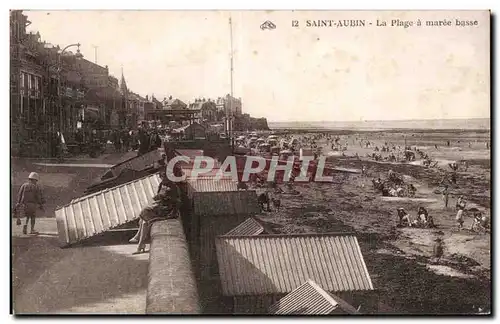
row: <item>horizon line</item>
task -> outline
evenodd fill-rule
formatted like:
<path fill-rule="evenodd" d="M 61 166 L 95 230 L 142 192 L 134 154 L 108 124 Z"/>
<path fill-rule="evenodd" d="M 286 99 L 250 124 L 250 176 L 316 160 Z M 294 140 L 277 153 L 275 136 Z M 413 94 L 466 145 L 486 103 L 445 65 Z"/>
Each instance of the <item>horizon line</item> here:
<path fill-rule="evenodd" d="M 417 121 L 431 121 L 466 120 L 489 119 L 492 117 L 465 117 L 461 118 L 430 118 L 408 119 L 389 119 L 377 120 L 373 119 L 359 120 L 301 120 L 303 121 L 298 120 L 282 121 L 276 121 L 270 120 L 267 122 L 274 123 L 328 123 L 332 122 L 336 123 L 343 122 L 354 122 L 358 123 L 363 122 L 394 122 Z"/>

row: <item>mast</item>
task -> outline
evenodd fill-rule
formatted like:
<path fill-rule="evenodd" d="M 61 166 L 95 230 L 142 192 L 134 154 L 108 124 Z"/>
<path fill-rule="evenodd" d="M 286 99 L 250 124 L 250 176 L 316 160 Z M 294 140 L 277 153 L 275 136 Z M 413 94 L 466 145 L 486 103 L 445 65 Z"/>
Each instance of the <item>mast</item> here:
<path fill-rule="evenodd" d="M 233 63 L 233 40 L 232 25 L 232 21 L 231 17 L 229 17 L 230 37 L 230 51 L 231 49 L 230 56 L 230 100 L 229 113 L 230 115 L 228 120 L 229 120 L 228 126 L 229 130 L 229 137 L 232 145 L 233 143 L 233 113 L 232 109 L 233 91 L 233 72 L 234 68 Z"/>
<path fill-rule="evenodd" d="M 97 52 L 98 46 L 93 46 L 94 50 L 94 54 L 95 64 L 97 64 Z"/>
<path fill-rule="evenodd" d="M 232 21 L 230 16 L 229 20 L 230 28 L 230 46 L 231 50 L 230 61 L 230 79 L 231 93 L 231 97 L 233 97 L 233 73 L 234 69 L 233 64 L 233 40 L 232 25 Z"/>

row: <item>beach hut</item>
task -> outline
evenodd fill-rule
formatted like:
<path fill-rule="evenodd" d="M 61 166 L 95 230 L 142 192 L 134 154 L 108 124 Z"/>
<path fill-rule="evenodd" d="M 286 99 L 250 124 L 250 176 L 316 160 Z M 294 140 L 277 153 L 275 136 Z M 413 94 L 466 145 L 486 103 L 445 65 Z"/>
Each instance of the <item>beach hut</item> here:
<path fill-rule="evenodd" d="M 281 234 L 236 236 L 217 236 L 215 244 L 220 277 L 220 286 L 228 306 L 232 308 L 232 313 L 241 314 L 290 313 L 286 311 L 293 307 L 295 314 L 300 314 L 300 310 L 310 314 L 325 314 L 333 312 L 342 301 L 344 305 L 362 305 L 369 311 L 375 309 L 378 304 L 377 296 L 356 237 L 350 233 L 323 233 L 321 234 L 297 234 L 285 235 Z M 329 309 L 326 313 L 323 308 L 319 309 L 306 301 L 321 301 Z M 315 289 L 301 290 L 305 282 L 315 282 Z M 353 306 L 342 309 L 348 313 L 356 313 Z M 308 266 L 298 266 L 297 260 Z M 303 309 L 306 304 L 309 311 Z M 324 302 L 325 295 L 329 302 Z"/>

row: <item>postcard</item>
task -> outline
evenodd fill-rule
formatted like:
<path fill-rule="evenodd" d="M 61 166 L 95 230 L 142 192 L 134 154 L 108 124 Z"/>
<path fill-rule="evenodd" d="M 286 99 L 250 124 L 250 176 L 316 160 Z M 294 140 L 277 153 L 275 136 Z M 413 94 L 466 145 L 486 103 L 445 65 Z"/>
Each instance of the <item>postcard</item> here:
<path fill-rule="evenodd" d="M 491 315 L 491 92 L 490 88 L 491 14 L 489 10 L 475 11 L 146 11 L 45 11 L 10 10 L 10 70 L 12 314 L 67 314 L 332 315 Z"/>

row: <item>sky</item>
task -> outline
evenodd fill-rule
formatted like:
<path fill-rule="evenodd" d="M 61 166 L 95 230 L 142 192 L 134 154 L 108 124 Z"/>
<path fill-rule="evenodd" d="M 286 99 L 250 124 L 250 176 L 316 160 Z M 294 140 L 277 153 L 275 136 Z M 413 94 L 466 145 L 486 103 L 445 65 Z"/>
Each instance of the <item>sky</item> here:
<path fill-rule="evenodd" d="M 108 65 L 111 74 L 120 78 L 122 66 L 129 89 L 144 96 L 153 94 L 160 99 L 170 95 L 187 102 L 199 97 L 215 98 L 231 92 L 230 56 L 231 50 L 229 16 L 233 21 L 234 96 L 242 98 L 244 112 L 256 117 L 265 117 L 270 121 L 345 121 L 466 118 L 490 118 L 489 11 L 418 11 L 404 12 L 368 11 L 97 11 L 25 11 L 32 23 L 28 30 L 39 31 L 44 41 L 62 46 L 78 42 L 82 44 L 81 51 L 88 60 L 95 61 L 94 46 L 97 46 L 97 64 Z M 306 27 L 306 20 L 338 20 L 365 19 L 365 27 Z M 402 27 L 390 26 L 393 19 L 416 22 L 420 20 L 425 26 Z M 452 26 L 432 27 L 426 26 L 424 21 L 451 20 Z M 456 26 L 456 19 L 478 22 L 476 26 Z M 259 25 L 268 20 L 277 26 L 272 30 L 262 30 Z M 377 21 L 386 21 L 389 26 L 377 26 Z M 298 20 L 299 27 L 292 27 L 292 20 Z"/>

